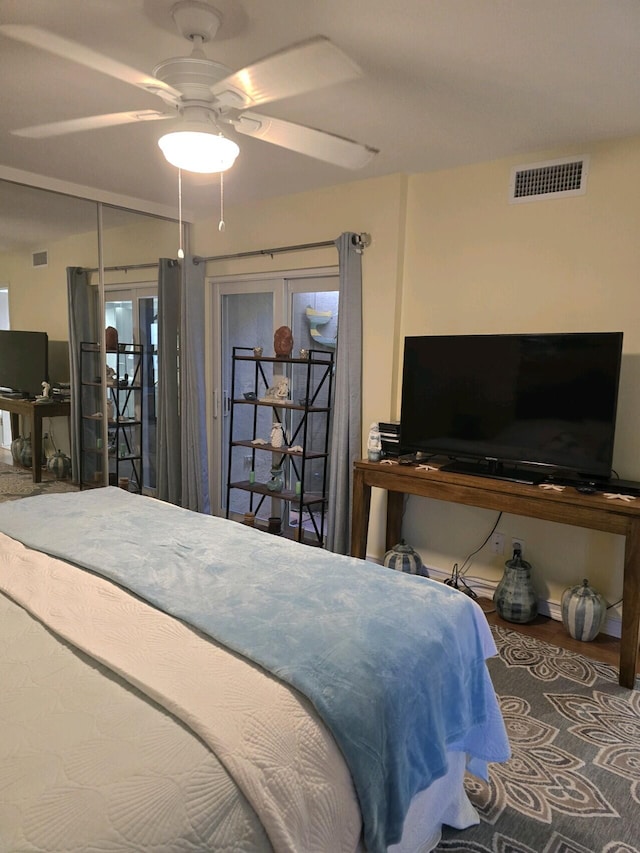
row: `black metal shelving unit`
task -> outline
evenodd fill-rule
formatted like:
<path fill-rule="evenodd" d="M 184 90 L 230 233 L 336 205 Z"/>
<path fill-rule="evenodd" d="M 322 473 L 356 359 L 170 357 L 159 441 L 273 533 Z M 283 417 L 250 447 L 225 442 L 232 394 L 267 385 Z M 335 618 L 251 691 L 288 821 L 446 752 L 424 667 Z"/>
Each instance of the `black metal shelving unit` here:
<path fill-rule="evenodd" d="M 107 381 L 107 398 L 111 407 L 107 426 L 109 471 L 109 485 L 119 485 L 122 477 L 128 479 L 128 491 L 141 493 L 143 485 L 143 381 L 142 377 L 144 346 L 131 343 L 120 343 L 116 352 L 108 352 L 109 360 L 115 364 L 115 375 Z M 102 352 L 100 346 L 93 342 L 81 342 L 81 349 L 81 484 L 83 488 L 103 485 L 102 412 Z"/>
<path fill-rule="evenodd" d="M 320 546 L 324 545 L 328 489 L 330 423 L 334 361 L 332 352 L 310 349 L 306 358 L 284 358 L 255 355 L 251 347 L 233 347 L 232 362 L 226 515 L 231 517 L 231 492 L 238 490 L 246 494 L 246 511 L 255 515 L 258 526 L 266 526 L 266 520 L 258 517 L 267 500 L 278 507 L 285 534 L 308 544 Z M 282 472 L 283 488 L 279 491 L 270 490 L 263 473 L 262 481 L 238 476 L 238 470 L 244 472 L 244 462 L 249 459 L 250 471 L 255 472 L 263 458 Z M 259 412 L 264 409 L 271 410 L 273 423 L 282 425 L 285 445 L 278 448 L 258 435 Z M 273 386 L 279 375 L 289 379 L 289 398 L 280 400 L 264 399 L 267 390 Z M 238 386 L 241 371 L 245 378 L 243 393 Z"/>

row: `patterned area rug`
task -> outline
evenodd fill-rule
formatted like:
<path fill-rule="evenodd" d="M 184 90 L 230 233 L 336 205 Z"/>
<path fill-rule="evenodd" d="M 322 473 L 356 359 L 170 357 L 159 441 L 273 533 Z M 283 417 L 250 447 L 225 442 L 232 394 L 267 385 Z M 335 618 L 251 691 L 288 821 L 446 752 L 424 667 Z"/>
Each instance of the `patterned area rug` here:
<path fill-rule="evenodd" d="M 617 669 L 501 627 L 492 627 L 500 655 L 488 663 L 511 741 L 512 757 L 505 765 L 491 765 L 488 785 L 468 777 L 467 790 L 481 817 L 480 825 L 461 832 L 446 828 L 437 850 L 463 853 L 640 853 L 640 678 L 633 692 L 617 685 Z"/>
<path fill-rule="evenodd" d="M 77 491 L 77 487 L 69 481 L 52 479 L 50 474 L 44 473 L 42 483 L 33 483 L 31 469 L 21 468 L 0 462 L 0 502 L 17 499 L 33 495 L 57 492 Z"/>

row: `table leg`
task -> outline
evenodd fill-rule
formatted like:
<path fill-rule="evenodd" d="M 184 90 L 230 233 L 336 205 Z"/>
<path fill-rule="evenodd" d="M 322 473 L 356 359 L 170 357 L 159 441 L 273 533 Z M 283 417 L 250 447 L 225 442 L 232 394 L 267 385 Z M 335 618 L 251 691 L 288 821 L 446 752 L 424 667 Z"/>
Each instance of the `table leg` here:
<path fill-rule="evenodd" d="M 41 482 L 42 437 L 42 418 L 40 414 L 36 412 L 34 407 L 34 411 L 32 415 L 32 466 L 33 482 L 37 483 Z"/>
<path fill-rule="evenodd" d="M 390 550 L 401 541 L 403 511 L 404 507 L 404 500 L 405 496 L 403 492 L 387 491 L 387 510 L 386 533 L 386 551 Z"/>
<path fill-rule="evenodd" d="M 365 485 L 363 472 L 354 468 L 353 477 L 353 497 L 351 543 L 351 555 L 365 560 L 370 511 L 371 497 L 371 486 Z"/>
<path fill-rule="evenodd" d="M 634 688 L 638 662 L 638 648 L 640 637 L 640 520 L 630 520 L 625 542 L 623 589 L 622 622 L 620 652 L 620 664 L 619 681 L 620 685 L 629 688 Z"/>

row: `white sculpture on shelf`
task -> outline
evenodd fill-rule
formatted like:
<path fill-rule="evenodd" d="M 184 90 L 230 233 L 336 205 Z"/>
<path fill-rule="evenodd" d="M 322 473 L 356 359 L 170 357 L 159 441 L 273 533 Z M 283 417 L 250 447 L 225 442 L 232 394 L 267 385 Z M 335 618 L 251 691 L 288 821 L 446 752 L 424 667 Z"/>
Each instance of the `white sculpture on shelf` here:
<path fill-rule="evenodd" d="M 284 446 L 285 442 L 284 438 L 283 427 L 280 422 L 274 422 L 272 427 L 270 439 L 270 443 L 272 447 L 280 448 Z"/>
<path fill-rule="evenodd" d="M 268 388 L 261 402 L 273 402 L 280 403 L 289 399 L 289 380 L 287 376 L 278 376 L 274 378 L 274 385 Z"/>

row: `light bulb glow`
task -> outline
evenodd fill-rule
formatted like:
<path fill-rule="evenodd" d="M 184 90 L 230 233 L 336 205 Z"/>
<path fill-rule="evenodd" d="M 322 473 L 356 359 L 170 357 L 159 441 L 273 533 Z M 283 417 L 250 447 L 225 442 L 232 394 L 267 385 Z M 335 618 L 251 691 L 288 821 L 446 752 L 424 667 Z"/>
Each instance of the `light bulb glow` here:
<path fill-rule="evenodd" d="M 239 148 L 236 143 L 220 134 L 203 131 L 192 131 L 181 130 L 165 134 L 159 139 L 158 143 L 167 161 L 173 165 L 183 170 L 201 173 L 210 173 L 223 172 L 232 166 L 239 152 Z"/>

